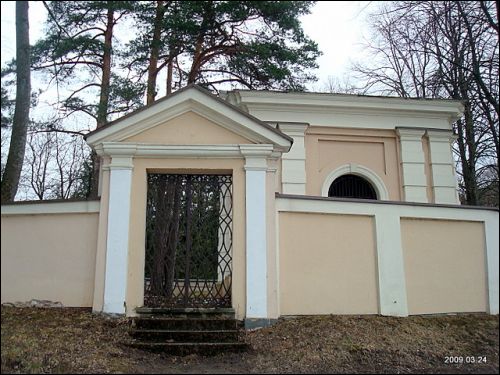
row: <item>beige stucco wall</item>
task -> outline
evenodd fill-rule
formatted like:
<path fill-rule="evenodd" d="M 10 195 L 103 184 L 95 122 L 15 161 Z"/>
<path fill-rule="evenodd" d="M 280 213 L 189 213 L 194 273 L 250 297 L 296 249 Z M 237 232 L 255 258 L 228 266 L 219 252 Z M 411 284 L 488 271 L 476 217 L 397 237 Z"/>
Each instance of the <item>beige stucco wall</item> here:
<path fill-rule="evenodd" d="M 356 216 L 329 214 L 317 214 L 282 212 L 279 216 L 279 267 L 280 309 L 281 315 L 340 314 L 377 314 L 378 308 L 375 239 L 373 218 L 368 216 Z"/>
<path fill-rule="evenodd" d="M 94 284 L 94 278 L 98 223 L 98 213 L 67 213 L 69 214 L 1 215 L 1 302 L 28 301 L 32 299 L 41 299 L 55 301 L 60 301 L 63 305 L 73 307 L 88 307 L 92 306 Z"/>
<path fill-rule="evenodd" d="M 395 131 L 387 130 L 333 128 L 312 126 L 307 129 L 305 141 L 306 153 L 306 172 L 307 178 L 306 195 L 321 196 L 323 184 L 329 174 L 341 166 L 352 163 L 368 168 L 380 177 L 388 191 L 389 200 L 401 201 L 401 191 L 398 140 Z"/>
<path fill-rule="evenodd" d="M 156 144 L 184 145 L 201 144 L 246 144 L 253 143 L 241 136 L 236 134 L 193 112 L 187 112 L 166 122 L 131 137 L 126 138 L 124 142 L 134 142 Z"/>
<path fill-rule="evenodd" d="M 487 311 L 487 286 L 484 231 L 484 224 L 477 222 L 412 219 L 401 219 L 401 225 L 407 292 L 409 314 L 419 314 L 457 312 L 476 312 Z"/>

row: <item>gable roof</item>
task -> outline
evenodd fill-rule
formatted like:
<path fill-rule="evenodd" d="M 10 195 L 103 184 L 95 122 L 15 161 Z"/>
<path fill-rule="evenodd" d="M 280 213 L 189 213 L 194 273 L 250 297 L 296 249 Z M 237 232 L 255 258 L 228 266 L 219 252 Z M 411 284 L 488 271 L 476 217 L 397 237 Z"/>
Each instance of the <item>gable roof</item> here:
<path fill-rule="evenodd" d="M 156 101 L 150 105 L 139 109 L 105 125 L 89 133 L 85 137 L 88 144 L 93 147 L 103 142 L 112 141 L 120 141 L 158 125 L 188 111 L 193 111 L 227 129 L 257 143 L 271 143 L 278 149 L 285 151 L 290 149 L 293 139 L 270 125 L 262 121 L 195 84 L 191 84 L 179 90 L 174 93 Z"/>

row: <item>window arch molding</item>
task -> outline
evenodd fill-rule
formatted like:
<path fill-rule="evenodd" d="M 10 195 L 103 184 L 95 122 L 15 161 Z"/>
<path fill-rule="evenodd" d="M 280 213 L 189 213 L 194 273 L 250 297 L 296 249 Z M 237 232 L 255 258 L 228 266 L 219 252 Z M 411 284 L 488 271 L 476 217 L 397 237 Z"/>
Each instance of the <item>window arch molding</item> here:
<path fill-rule="evenodd" d="M 346 174 L 352 174 L 364 178 L 371 183 L 377 195 L 378 200 L 389 200 L 388 190 L 380 177 L 374 172 L 368 168 L 354 163 L 350 163 L 342 166 L 336 169 L 329 174 L 324 181 L 321 192 L 322 197 L 328 197 L 329 188 L 334 181 L 339 177 Z"/>

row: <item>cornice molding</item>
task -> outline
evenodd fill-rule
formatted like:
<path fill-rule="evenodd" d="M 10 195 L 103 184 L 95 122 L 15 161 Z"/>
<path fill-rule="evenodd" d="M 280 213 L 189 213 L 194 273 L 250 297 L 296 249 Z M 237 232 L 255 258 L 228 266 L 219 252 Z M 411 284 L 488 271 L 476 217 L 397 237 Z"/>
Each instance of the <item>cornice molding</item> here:
<path fill-rule="evenodd" d="M 96 147 L 99 156 L 108 156 L 112 158 L 111 163 L 106 165 L 111 168 L 115 165 L 122 164 L 126 167 L 133 157 L 149 158 L 176 157 L 183 158 L 252 158 L 260 158 L 275 157 L 282 153 L 275 150 L 273 144 L 236 144 L 230 145 L 226 144 L 218 145 L 163 145 L 139 143 L 111 142 L 105 142 Z"/>
<path fill-rule="evenodd" d="M 291 146 L 292 142 L 291 138 L 256 118 L 221 100 L 192 87 L 169 97 L 142 110 L 125 117 L 88 135 L 86 139 L 88 144 L 95 148 L 101 143 L 123 141 L 128 138 L 152 128 L 187 112 L 192 111 L 224 128 L 256 143 L 274 144 L 277 149 L 287 151 Z"/>
<path fill-rule="evenodd" d="M 289 93 L 266 91 L 254 91 L 236 90 L 228 94 L 228 101 L 238 106 L 243 104 L 250 109 L 259 107 L 262 108 L 266 106 L 281 108 L 288 106 L 293 106 L 297 109 L 313 108 L 337 109 L 365 111 L 374 110 L 386 110 L 406 112 L 410 111 L 433 113 L 441 117 L 460 116 L 464 109 L 463 104 L 459 101 L 451 100 L 429 99 L 408 99 L 392 97 L 368 96 L 341 94 L 315 93 Z"/>

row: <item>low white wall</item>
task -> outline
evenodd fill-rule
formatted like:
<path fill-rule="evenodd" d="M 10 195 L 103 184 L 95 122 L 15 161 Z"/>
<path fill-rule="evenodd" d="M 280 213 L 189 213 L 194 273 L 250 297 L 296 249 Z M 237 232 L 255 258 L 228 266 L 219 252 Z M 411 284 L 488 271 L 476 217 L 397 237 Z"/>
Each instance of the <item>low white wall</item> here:
<path fill-rule="evenodd" d="M 294 315 L 303 314 L 304 290 L 315 297 L 317 301 L 307 300 L 307 314 L 320 314 L 337 313 L 347 306 L 348 313 L 365 313 L 372 305 L 370 298 L 366 298 L 366 306 L 362 308 L 356 307 L 356 302 L 362 295 L 372 295 L 367 284 L 359 284 L 370 276 L 364 263 L 370 261 L 369 244 L 355 240 L 361 238 L 372 239 L 374 231 L 375 260 L 374 264 L 376 279 L 373 283 L 378 295 L 378 313 L 383 315 L 402 316 L 417 314 L 463 312 L 487 312 L 498 315 L 499 307 L 499 211 L 491 209 L 449 205 L 437 205 L 355 200 L 289 195 L 278 195 L 276 203 L 279 233 L 278 257 L 280 261 L 280 280 L 283 284 L 291 277 L 297 285 L 311 286 L 312 279 L 316 285 L 332 285 L 317 294 L 317 288 L 290 288 L 286 285 L 279 285 L 281 315 Z M 342 294 L 347 295 L 352 294 L 343 307 L 335 306 L 336 291 L 339 285 L 343 286 Z M 319 256 L 322 260 L 314 262 L 316 278 L 309 278 L 304 269 Z M 346 261 L 360 253 L 366 253 L 365 257 L 354 263 Z M 372 219 L 375 228 L 367 228 L 364 224 L 367 217 Z M 336 276 L 339 271 L 351 276 L 340 280 Z M 339 220 L 340 215 L 348 218 L 350 226 Z M 343 269 L 339 262 L 345 263 Z"/>
<path fill-rule="evenodd" d="M 92 306 L 99 211 L 99 201 L 76 201 L 74 202 L 59 202 L 21 203 L 1 206 L 1 302 L 21 302 L 37 299 L 61 302 L 64 306 L 79 307 L 88 307 Z"/>

